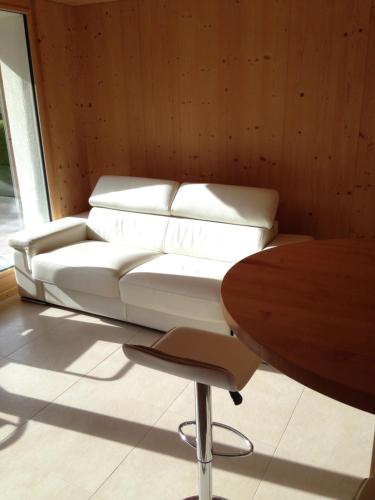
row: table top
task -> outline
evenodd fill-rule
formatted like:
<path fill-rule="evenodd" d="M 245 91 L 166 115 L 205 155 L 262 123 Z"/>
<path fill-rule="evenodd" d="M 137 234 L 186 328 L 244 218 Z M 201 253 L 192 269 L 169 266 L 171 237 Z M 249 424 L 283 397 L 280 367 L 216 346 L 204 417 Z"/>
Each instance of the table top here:
<path fill-rule="evenodd" d="M 248 257 L 233 266 L 224 278 L 221 291 L 224 314 L 231 328 L 245 344 L 263 359 L 284 373 L 307 386 L 333 398 L 371 413 L 375 413 L 375 240 L 314 240 L 272 248 Z"/>

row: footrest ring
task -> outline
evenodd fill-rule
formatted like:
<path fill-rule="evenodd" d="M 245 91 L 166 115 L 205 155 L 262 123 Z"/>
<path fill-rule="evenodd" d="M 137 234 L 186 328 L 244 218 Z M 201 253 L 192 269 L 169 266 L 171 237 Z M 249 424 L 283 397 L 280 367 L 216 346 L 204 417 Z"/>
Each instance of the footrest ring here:
<path fill-rule="evenodd" d="M 212 422 L 212 427 L 219 427 L 224 429 L 233 433 L 242 439 L 246 444 L 247 449 L 240 452 L 230 453 L 217 452 L 213 448 L 212 452 L 213 456 L 232 457 L 243 457 L 251 455 L 254 451 L 254 447 L 252 443 L 244 434 L 237 430 L 227 425 L 220 423 L 216 422 Z M 191 439 L 184 433 L 183 429 L 188 426 L 196 425 L 196 421 L 187 421 L 180 424 L 178 428 L 178 433 L 181 439 L 192 448 L 196 449 L 196 439 Z"/>

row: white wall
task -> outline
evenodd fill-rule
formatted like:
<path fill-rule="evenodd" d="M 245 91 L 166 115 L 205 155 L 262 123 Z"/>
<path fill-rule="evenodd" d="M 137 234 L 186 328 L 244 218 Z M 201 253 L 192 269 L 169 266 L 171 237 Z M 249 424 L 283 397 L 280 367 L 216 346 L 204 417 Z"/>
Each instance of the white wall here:
<path fill-rule="evenodd" d="M 22 14 L 0 13 L 0 67 L 12 149 L 23 215 L 24 227 L 30 227 L 49 220 L 47 199 L 45 188 L 41 155 L 31 79 L 29 67 L 25 33 Z"/>

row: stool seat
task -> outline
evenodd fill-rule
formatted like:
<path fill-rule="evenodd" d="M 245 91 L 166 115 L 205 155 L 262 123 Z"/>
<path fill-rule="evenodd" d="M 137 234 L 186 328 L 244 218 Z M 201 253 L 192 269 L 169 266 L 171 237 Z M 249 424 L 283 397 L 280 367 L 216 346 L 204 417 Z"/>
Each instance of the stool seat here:
<path fill-rule="evenodd" d="M 254 354 L 235 337 L 190 328 L 180 327 L 170 331 L 150 347 L 135 345 L 124 345 L 123 350 L 127 357 L 135 363 L 210 386 L 214 386 L 231 391 L 239 391 L 244 387 L 258 367 L 261 360 Z"/>

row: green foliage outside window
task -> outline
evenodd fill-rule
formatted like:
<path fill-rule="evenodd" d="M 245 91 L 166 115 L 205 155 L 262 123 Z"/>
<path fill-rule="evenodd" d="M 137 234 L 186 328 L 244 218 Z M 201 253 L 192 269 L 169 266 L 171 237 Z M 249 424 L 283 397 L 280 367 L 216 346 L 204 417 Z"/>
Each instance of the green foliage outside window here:
<path fill-rule="evenodd" d="M 8 157 L 6 141 L 5 136 L 4 124 L 2 119 L 0 117 L 0 164 L 1 166 L 5 165 L 9 165 L 9 161 Z"/>
<path fill-rule="evenodd" d="M 11 173 L 6 141 L 4 124 L 2 115 L 0 107 L 0 196 L 14 196 Z"/>

